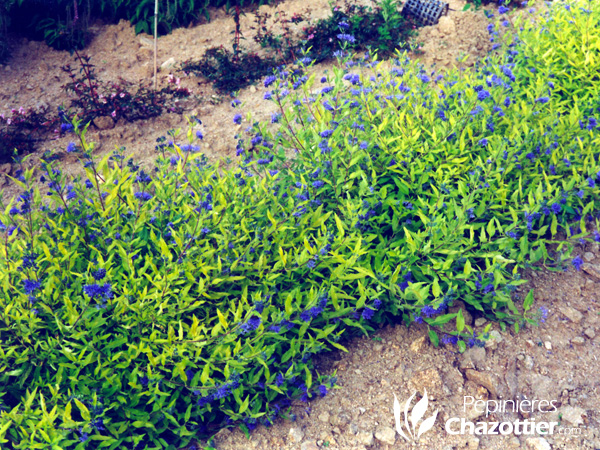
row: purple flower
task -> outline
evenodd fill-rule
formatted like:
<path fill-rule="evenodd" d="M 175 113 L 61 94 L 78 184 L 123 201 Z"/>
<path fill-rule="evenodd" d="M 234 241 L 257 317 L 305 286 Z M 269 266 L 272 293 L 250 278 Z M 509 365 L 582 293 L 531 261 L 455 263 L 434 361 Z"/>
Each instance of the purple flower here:
<path fill-rule="evenodd" d="M 458 337 L 456 336 L 445 334 L 444 335 L 441 340 L 441 343 L 444 345 L 456 345 L 458 341 Z"/>
<path fill-rule="evenodd" d="M 590 188 L 594 188 L 596 185 L 596 184 L 593 178 L 589 177 L 587 179 L 588 184 Z"/>
<path fill-rule="evenodd" d="M 540 97 L 535 100 L 537 102 L 535 103 L 540 103 L 544 104 L 548 102 L 550 100 L 549 97 L 545 96 L 544 97 Z"/>
<path fill-rule="evenodd" d="M 76 151 L 76 144 L 74 142 L 70 142 L 67 147 L 66 151 L 69 153 Z"/>
<path fill-rule="evenodd" d="M 345 42 L 351 43 L 352 44 L 356 42 L 356 40 L 354 36 L 349 34 L 341 33 L 342 34 L 338 34 L 337 37 L 340 41 Z"/>
<path fill-rule="evenodd" d="M 309 311 L 303 311 L 300 315 L 300 319 L 304 322 L 309 322 L 312 318 L 312 317 Z"/>
<path fill-rule="evenodd" d="M 197 131 L 196 133 L 196 137 L 201 140 L 202 140 L 204 136 L 202 132 L 201 131 Z"/>
<path fill-rule="evenodd" d="M 349 25 L 349 24 L 343 21 L 342 21 L 338 23 L 339 28 L 343 29 L 344 30 L 348 30 L 350 26 Z"/>
<path fill-rule="evenodd" d="M 138 192 L 137 191 L 134 195 L 135 198 L 142 201 L 147 201 L 151 199 L 152 197 L 152 195 L 150 193 L 142 191 Z"/>
<path fill-rule="evenodd" d="M 27 295 L 31 295 L 32 294 L 41 287 L 40 283 L 36 281 L 33 281 L 25 279 L 27 280 L 23 280 L 23 282 L 24 290 Z"/>
<path fill-rule="evenodd" d="M 101 268 L 94 272 L 92 272 L 92 274 L 93 278 L 98 281 L 100 281 L 105 278 L 106 274 L 106 270 L 103 268 Z"/>
<path fill-rule="evenodd" d="M 499 14 L 504 14 L 509 12 L 509 8 L 506 7 L 502 5 L 503 6 L 500 6 L 498 10 Z"/>
<path fill-rule="evenodd" d="M 236 124 L 241 124 L 242 120 L 242 118 L 241 114 L 236 114 L 233 119 L 233 122 Z"/>
<path fill-rule="evenodd" d="M 273 75 L 266 77 L 264 81 L 264 86 L 265 88 L 270 86 L 271 84 L 275 82 L 277 78 Z"/>
<path fill-rule="evenodd" d="M 318 388 L 319 394 L 321 397 L 325 397 L 327 394 L 327 389 L 325 385 L 320 385 Z"/>
<path fill-rule="evenodd" d="M 249 319 L 244 324 L 240 325 L 240 333 L 245 335 L 246 334 L 257 329 L 260 325 L 262 321 L 260 317 L 256 317 L 254 316 Z"/>
<path fill-rule="evenodd" d="M 231 103 L 231 106 L 235 108 L 235 107 L 239 106 L 242 102 L 238 99 L 234 99 Z"/>
<path fill-rule="evenodd" d="M 578 272 L 579 271 L 580 271 L 583 264 L 583 261 L 579 255 L 572 260 L 572 264 Z"/>
<path fill-rule="evenodd" d="M 490 97 L 490 92 L 486 90 L 480 90 L 478 93 L 478 100 L 481 101 L 482 101 Z"/>
<path fill-rule="evenodd" d="M 488 140 L 485 138 L 484 138 L 479 141 L 479 146 L 480 144 L 483 148 L 484 147 L 488 145 Z"/>
<path fill-rule="evenodd" d="M 374 310 L 373 310 L 369 308 L 365 308 L 362 313 L 362 318 L 365 320 L 371 320 L 374 314 Z"/>
<path fill-rule="evenodd" d="M 540 316 L 540 322 L 543 323 L 544 323 L 548 315 L 548 309 L 542 306 L 539 308 Z"/>
<path fill-rule="evenodd" d="M 88 285 L 84 285 L 84 293 L 88 296 L 93 299 L 98 297 L 106 299 L 112 298 L 113 294 L 112 293 L 112 287 L 108 282 L 103 285 L 93 284 Z"/>

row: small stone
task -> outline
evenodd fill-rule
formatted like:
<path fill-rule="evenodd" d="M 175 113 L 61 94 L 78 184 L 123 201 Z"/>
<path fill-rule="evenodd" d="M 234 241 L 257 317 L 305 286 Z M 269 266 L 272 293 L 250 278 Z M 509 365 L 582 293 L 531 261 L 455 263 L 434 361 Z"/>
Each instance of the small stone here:
<path fill-rule="evenodd" d="M 489 338 L 485 343 L 485 348 L 488 348 L 492 350 L 496 349 L 499 343 L 503 341 L 503 337 L 502 336 L 498 330 L 492 330 L 489 334 Z"/>
<path fill-rule="evenodd" d="M 396 431 L 388 426 L 381 426 L 377 428 L 375 434 L 375 438 L 379 441 L 389 445 L 394 445 L 396 440 Z"/>
<path fill-rule="evenodd" d="M 330 415 L 327 411 L 320 414 L 319 414 L 318 418 L 321 422 L 325 423 L 329 423 L 330 419 Z"/>
<path fill-rule="evenodd" d="M 590 262 L 595 259 L 595 255 L 591 252 L 585 252 L 583 256 L 584 260 L 588 262 Z"/>
<path fill-rule="evenodd" d="M 589 339 L 594 339 L 596 335 L 596 334 L 594 330 L 595 329 L 589 328 L 585 330 L 584 333 Z"/>
<path fill-rule="evenodd" d="M 459 368 L 463 370 L 468 369 L 475 369 L 475 366 L 473 361 L 469 352 L 466 352 L 459 356 Z"/>
<path fill-rule="evenodd" d="M 486 350 L 481 347 L 474 347 L 470 349 L 465 353 L 468 353 L 476 368 L 480 370 L 484 368 L 486 357 Z"/>
<path fill-rule="evenodd" d="M 376 344 L 375 346 L 374 344 L 373 351 L 378 353 L 382 351 L 383 349 L 383 345 L 379 344 Z"/>
<path fill-rule="evenodd" d="M 232 432 L 229 428 L 222 428 L 220 431 L 215 434 L 213 438 L 215 442 L 220 443 L 227 441 L 230 436 L 231 436 Z"/>
<path fill-rule="evenodd" d="M 449 16 L 444 16 L 439 19 L 438 26 L 438 31 L 442 34 L 446 35 L 453 34 L 456 32 L 456 26 L 452 18 L 448 17 Z"/>
<path fill-rule="evenodd" d="M 139 40 L 140 44 L 143 46 L 149 47 L 153 47 L 154 46 L 154 42 L 153 40 L 143 36 L 141 36 Z"/>
<path fill-rule="evenodd" d="M 598 280 L 600 280 L 600 265 L 594 264 L 584 263 L 582 267 L 583 271 L 592 276 Z"/>
<path fill-rule="evenodd" d="M 360 432 L 357 434 L 357 438 L 358 442 L 366 446 L 372 446 L 374 443 L 374 437 L 372 432 Z"/>
<path fill-rule="evenodd" d="M 509 441 L 508 445 L 513 448 L 520 448 L 521 446 L 520 440 L 515 436 L 513 436 L 513 437 L 509 439 Z"/>
<path fill-rule="evenodd" d="M 27 91 L 28 90 L 33 90 L 34 88 L 32 85 L 28 84 L 26 86 Z"/>
<path fill-rule="evenodd" d="M 106 130 L 114 128 L 115 124 L 114 120 L 109 116 L 102 116 L 95 118 L 93 122 L 96 127 L 101 130 Z"/>
<path fill-rule="evenodd" d="M 11 163 L 3 163 L 5 164 L 0 164 L 0 173 L 5 174 L 10 174 L 12 169 L 12 167 Z"/>
<path fill-rule="evenodd" d="M 587 415 L 585 410 L 583 408 L 570 406 L 564 406 L 559 409 L 559 414 L 562 418 L 562 421 L 566 422 L 574 426 L 577 426 L 584 423 L 583 416 Z"/>
<path fill-rule="evenodd" d="M 580 323 L 583 318 L 583 314 L 575 309 L 571 307 L 559 307 L 560 312 L 570 320 L 575 323 Z"/>
<path fill-rule="evenodd" d="M 577 345 L 582 345 L 585 343 L 585 339 L 583 337 L 580 336 L 573 338 L 571 341 L 572 344 Z"/>
<path fill-rule="evenodd" d="M 544 345 L 547 350 L 552 350 L 552 345 L 550 341 L 546 341 L 545 340 Z"/>
<path fill-rule="evenodd" d="M 525 358 L 524 363 L 524 367 L 529 370 L 533 369 L 534 365 L 534 363 L 533 359 L 530 355 L 526 355 Z"/>
<path fill-rule="evenodd" d="M 252 93 L 256 93 L 257 90 L 255 86 L 253 85 L 251 86 L 250 87 L 250 92 Z"/>
<path fill-rule="evenodd" d="M 480 327 L 484 325 L 487 321 L 485 318 L 481 317 L 479 318 L 477 318 L 474 323 L 476 327 Z"/>
<path fill-rule="evenodd" d="M 466 374 L 467 379 L 472 381 L 477 384 L 486 388 L 490 393 L 493 397 L 497 398 L 497 391 L 498 381 L 494 379 L 493 373 L 485 372 L 481 372 L 473 370 L 467 369 Z"/>
<path fill-rule="evenodd" d="M 422 351 L 425 348 L 426 344 L 427 336 L 423 336 L 413 341 L 410 346 L 411 351 L 418 353 Z"/>
<path fill-rule="evenodd" d="M 469 450 L 477 450 L 479 447 L 480 443 L 480 439 L 476 438 L 472 436 L 469 436 L 465 448 Z"/>
<path fill-rule="evenodd" d="M 161 64 L 160 68 L 162 69 L 160 70 L 165 70 L 174 67 L 176 63 L 176 61 L 174 57 L 171 57 Z"/>
<path fill-rule="evenodd" d="M 551 447 L 547 440 L 543 438 L 539 437 L 534 437 L 536 438 L 530 438 L 526 439 L 526 448 L 529 450 L 551 450 Z"/>
<path fill-rule="evenodd" d="M 319 450 L 319 448 L 316 443 L 315 441 L 306 441 L 301 444 L 301 450 Z"/>
<path fill-rule="evenodd" d="M 297 428 L 291 428 L 289 432 L 289 435 L 294 442 L 298 443 L 302 441 L 304 437 L 304 433 L 301 429 L 296 427 Z"/>

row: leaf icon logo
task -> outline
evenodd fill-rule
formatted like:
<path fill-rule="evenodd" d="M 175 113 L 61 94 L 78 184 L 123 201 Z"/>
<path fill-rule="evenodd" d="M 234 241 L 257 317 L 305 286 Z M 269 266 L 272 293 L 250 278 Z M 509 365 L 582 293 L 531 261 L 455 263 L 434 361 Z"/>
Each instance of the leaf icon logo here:
<path fill-rule="evenodd" d="M 404 405 L 404 411 L 401 410 L 401 405 L 394 393 L 394 411 L 396 430 L 407 442 L 416 441 L 425 433 L 433 427 L 439 411 L 437 409 L 432 416 L 426 419 L 421 421 L 427 411 L 428 405 L 428 398 L 426 389 L 423 398 L 416 403 L 409 415 L 409 409 L 416 392 L 410 397 Z M 404 428 L 401 421 L 402 412 L 404 413 Z"/>

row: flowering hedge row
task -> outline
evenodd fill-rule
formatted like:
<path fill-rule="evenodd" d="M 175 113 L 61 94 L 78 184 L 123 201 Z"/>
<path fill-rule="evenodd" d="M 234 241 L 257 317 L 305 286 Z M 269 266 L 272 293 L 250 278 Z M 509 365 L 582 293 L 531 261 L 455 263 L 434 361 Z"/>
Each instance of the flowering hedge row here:
<path fill-rule="evenodd" d="M 186 142 L 159 141 L 156 166 L 149 171 L 115 153 L 96 163 L 82 123 L 73 123 L 80 141 L 70 149 L 81 152 L 87 177 L 73 180 L 48 161 L 40 170 L 24 169 L 15 181 L 24 192 L 3 209 L 0 273 L 0 446 L 10 449 L 179 449 L 224 426 L 238 424 L 249 429 L 287 413 L 291 399 L 325 395 L 336 380 L 314 372 L 313 355 L 327 350 L 342 349 L 344 337 L 394 319 L 427 324 L 433 344 L 465 348 L 482 342 L 465 321 L 457 300 L 490 319 L 517 327 L 540 317 L 532 308 L 533 294 L 518 299 L 519 269 L 535 262 L 562 271 L 577 240 L 593 239 L 598 218 L 600 174 L 598 124 L 598 80 L 591 75 L 583 92 L 573 80 L 591 64 L 598 68 L 600 6 L 591 3 L 588 8 L 559 3 L 536 26 L 523 19 L 507 18 L 510 33 L 500 34 L 501 22 L 490 28 L 494 40 L 505 43 L 475 69 L 434 75 L 402 57 L 388 70 L 369 56 L 358 61 L 342 58 L 342 67 L 320 80 L 282 71 L 265 80 L 265 98 L 278 106 L 271 123 L 252 123 L 239 138 L 238 153 L 242 162 L 233 170 L 211 165 L 197 151 L 202 134 L 193 130 L 199 119 L 191 119 Z M 234 122 L 244 124 L 243 105 L 234 100 Z M 46 195 L 33 185 L 38 176 L 49 188 Z M 585 44 L 585 51 L 565 50 Z"/>

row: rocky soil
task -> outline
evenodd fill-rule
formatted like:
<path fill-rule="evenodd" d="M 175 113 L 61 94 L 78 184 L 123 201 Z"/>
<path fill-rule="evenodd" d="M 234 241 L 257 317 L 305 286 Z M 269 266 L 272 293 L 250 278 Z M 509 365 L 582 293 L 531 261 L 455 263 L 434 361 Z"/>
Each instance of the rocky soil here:
<path fill-rule="evenodd" d="M 494 323 L 491 332 L 493 338 L 483 348 L 473 347 L 461 355 L 452 345 L 436 349 L 430 344 L 425 326 L 397 326 L 383 328 L 371 338 L 357 338 L 348 343 L 349 352 L 328 355 L 319 361 L 320 371 L 337 371 L 339 387 L 324 398 L 304 403 L 297 401 L 293 408 L 297 421 L 282 420 L 270 428 L 258 427 L 247 440 L 240 430 L 223 430 L 215 437 L 215 447 L 220 450 L 257 449 L 288 449 L 315 450 L 320 448 L 357 450 L 374 449 L 384 450 L 418 448 L 432 450 L 487 449 L 500 450 L 524 448 L 530 450 L 563 449 L 600 449 L 599 379 L 600 309 L 600 256 L 597 246 L 579 250 L 586 263 L 580 273 L 571 268 L 567 273 L 553 273 L 543 270 L 525 274 L 531 283 L 520 293 L 523 297 L 531 287 L 535 289 L 536 305 L 548 309 L 548 317 L 538 326 L 531 326 L 517 333 L 512 330 L 503 331 Z M 528 420 L 560 422 L 560 426 L 552 436 L 450 435 L 444 430 L 445 420 L 456 417 L 481 422 Z M 416 443 L 407 443 L 395 430 L 393 406 L 395 394 L 403 407 L 414 391 L 421 397 L 427 390 L 429 405 L 425 417 L 439 411 L 435 426 Z M 471 406 L 467 396 L 482 400 L 553 400 L 556 411 L 517 414 L 510 411 L 486 415 L 482 409 Z M 466 319 L 480 333 L 488 323 L 484 318 L 471 316 Z"/>
<path fill-rule="evenodd" d="M 525 274 L 535 289 L 536 306 L 549 310 L 545 322 L 516 332 L 492 325 L 492 339 L 484 348 L 474 347 L 462 355 L 453 347 L 432 348 L 424 326 L 383 328 L 372 338 L 357 338 L 347 343 L 348 353 L 331 353 L 318 360 L 319 370 L 330 373 L 336 371 L 340 385 L 328 395 L 305 404 L 297 400 L 292 409 L 298 420 L 279 420 L 271 428 L 259 427 L 248 438 L 239 430 L 222 430 L 213 441 L 218 450 L 267 449 L 314 450 L 323 448 L 344 450 L 424 448 L 433 450 L 526 448 L 530 450 L 600 448 L 599 412 L 600 357 L 600 248 L 589 244 L 576 250 L 587 261 L 581 272 L 555 273 L 543 270 Z M 159 86 L 165 86 L 171 73 L 195 94 L 183 104 L 186 113 L 197 113 L 204 123 L 203 149 L 212 161 L 235 156 L 235 133 L 239 131 L 232 123 L 230 99 L 218 95 L 209 85 L 196 77 L 187 77 L 176 68 L 179 62 L 199 57 L 208 47 L 222 45 L 230 47 L 234 21 L 221 10 L 212 10 L 212 22 L 178 30 L 159 39 Z M 51 50 L 42 43 L 14 40 L 13 58 L 0 68 L 0 113 L 8 113 L 12 108 L 69 105 L 70 98 L 61 87 L 69 80 L 59 67 L 67 63 L 76 64 L 68 53 Z M 465 65 L 473 64 L 490 49 L 486 28 L 488 22 L 481 10 L 463 12 L 463 0 L 450 0 L 451 12 L 436 25 L 419 30 L 418 42 L 422 43 L 421 52 L 413 56 L 435 71 L 457 65 L 457 58 L 469 55 Z M 127 22 L 114 25 L 94 24 L 94 39 L 86 52 L 90 55 L 100 78 L 107 80 L 152 81 L 152 46 L 148 36 L 136 36 Z M 136 160 L 152 161 L 156 139 L 169 129 L 187 127 L 184 115 L 166 114 L 155 119 L 131 124 L 121 122 L 90 129 L 90 139 L 99 143 L 98 152 L 101 156 L 123 145 Z M 496 435 L 488 436 L 450 435 L 443 424 L 451 417 L 490 422 L 532 419 L 560 422 L 559 433 L 537 436 Z M 436 424 L 415 443 L 406 441 L 395 431 L 393 408 L 395 394 L 402 405 L 416 392 L 419 399 L 427 390 L 429 405 L 424 417 L 429 417 L 438 409 Z M 465 396 L 481 400 L 553 400 L 556 410 L 531 414 L 495 413 L 487 417 L 471 406 L 464 408 Z M 260 82 L 239 93 L 244 112 L 251 111 L 255 118 L 269 117 L 271 104 L 262 100 Z M 313 18 L 325 17 L 330 9 L 326 0 L 288 0 L 276 6 L 290 15 L 310 7 Z M 62 164 L 69 172 L 78 173 L 79 164 L 75 157 L 63 151 L 71 138 L 44 141 L 29 163 L 34 165 L 44 149 L 62 151 Z M 251 13 L 241 19 L 247 48 L 260 51 L 251 38 Z M 467 322 L 481 332 L 488 323 L 481 317 L 467 317 Z M 1 174 L 5 198 L 15 193 Z M 320 73 L 330 69 L 331 64 L 321 64 L 312 69 Z M 2 173 L 14 173 L 14 166 L 0 166 Z M 565 434 L 576 427 L 578 434 Z"/>

